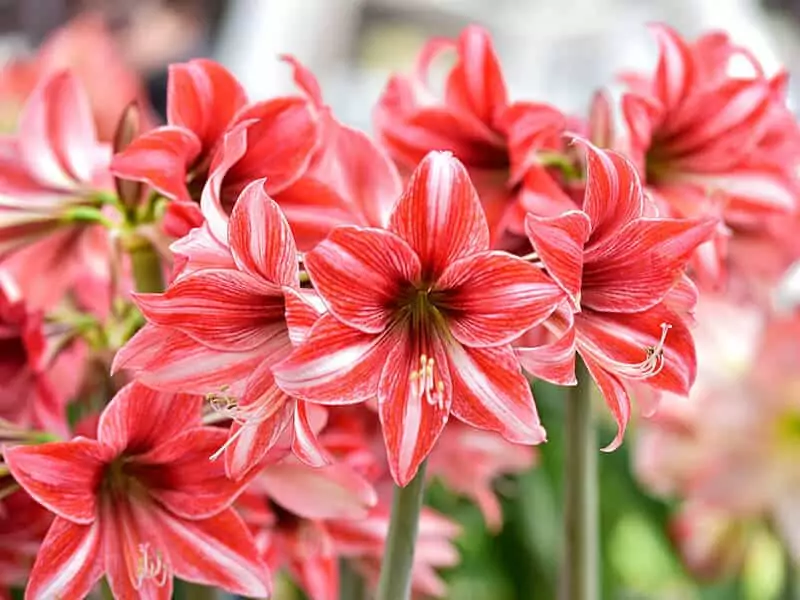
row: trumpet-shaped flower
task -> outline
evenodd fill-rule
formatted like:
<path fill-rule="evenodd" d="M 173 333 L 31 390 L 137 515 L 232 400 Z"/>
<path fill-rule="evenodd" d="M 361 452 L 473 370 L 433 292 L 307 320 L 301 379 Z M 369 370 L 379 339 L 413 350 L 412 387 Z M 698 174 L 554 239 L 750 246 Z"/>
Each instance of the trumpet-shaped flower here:
<path fill-rule="evenodd" d="M 200 403 L 197 397 L 159 393 L 134 383 L 119 392 L 101 415 L 97 440 L 79 437 L 71 441 L 5 448 L 4 457 L 16 481 L 36 500 L 56 515 L 38 554 L 27 587 L 26 598 L 84 597 L 104 573 L 116 598 L 171 598 L 173 575 L 247 596 L 265 596 L 268 591 L 268 576 L 245 525 L 231 507 L 246 482 L 236 483 L 226 478 L 223 466 L 208 462 L 208 455 L 227 437 L 224 430 L 200 426 Z"/>
<path fill-rule="evenodd" d="M 640 169 L 662 213 L 674 217 L 722 216 L 726 227 L 721 227 L 712 243 L 702 246 L 692 262 L 702 283 L 717 284 L 725 280 L 727 265 L 726 238 L 743 228 L 747 231 L 763 230 L 770 215 L 790 215 L 800 208 L 800 182 L 796 173 L 800 158 L 800 128 L 786 103 L 787 73 L 781 72 L 770 78 L 749 51 L 736 45 L 723 33 L 706 34 L 691 44 L 665 25 L 652 26 L 660 51 L 657 67 L 651 77 L 629 77 L 630 90 L 622 99 L 624 148 Z M 731 75 L 736 58 L 749 70 L 747 75 Z"/>
<path fill-rule="evenodd" d="M 601 391 L 618 424 L 618 434 L 608 449 L 613 449 L 621 443 L 630 412 L 630 401 L 626 385 L 639 382 L 664 391 L 687 394 L 696 374 L 696 357 L 691 335 L 671 295 L 682 291 L 684 267 L 695 249 L 711 235 L 716 225 L 716 219 L 678 219 L 645 217 L 645 200 L 635 167 L 618 153 L 600 150 L 587 143 L 587 181 L 583 208 L 550 218 L 528 215 L 526 222 L 527 233 L 542 265 L 567 293 L 577 313 L 573 316 L 564 310 L 558 311 L 546 325 L 562 337 L 550 347 L 517 350 L 524 366 L 538 376 L 562 384 L 575 384 L 574 364 L 576 351 L 582 358 Z M 689 303 L 693 304 L 694 296 L 689 293 Z"/>
<path fill-rule="evenodd" d="M 214 405 L 234 421 L 230 438 L 225 446 L 225 461 L 230 475 L 238 479 L 259 462 L 290 424 L 294 423 L 295 452 L 313 465 L 325 462 L 314 441 L 314 436 L 305 408 L 276 386 L 271 371 L 273 365 L 290 354 L 292 347 L 292 335 L 302 337 L 319 315 L 301 291 L 296 247 L 289 226 L 277 205 L 264 191 L 264 182 L 260 179 L 245 189 L 235 205 L 225 239 L 227 246 L 211 237 L 204 238 L 213 250 L 206 258 L 206 266 L 183 273 L 161 294 L 139 294 L 136 301 L 149 323 L 116 355 L 114 368 L 133 368 L 145 384 L 162 389 L 207 395 Z M 198 230 L 185 245 L 197 250 L 192 244 L 202 232 Z"/>
<path fill-rule="evenodd" d="M 505 82 L 489 33 L 478 26 L 466 27 L 456 40 L 436 39 L 429 42 L 420 53 L 413 78 L 396 76 L 390 79 L 375 110 L 374 121 L 379 138 L 402 167 L 411 170 L 431 150 L 449 150 L 466 165 L 479 192 L 495 248 L 506 230 L 522 236 L 525 210 L 539 213 L 565 210 L 573 204 L 558 184 L 558 177 L 548 169 L 548 156 L 562 154 L 563 142 L 561 136 L 567 125 L 566 118 L 556 109 L 545 104 L 525 102 L 512 103 L 508 100 Z M 456 61 L 446 78 L 443 98 L 438 98 L 430 87 L 429 72 L 433 60 L 446 50 L 455 50 Z"/>
<path fill-rule="evenodd" d="M 527 380 L 522 374 L 509 342 L 550 315 L 564 298 L 564 292 L 538 268 L 511 254 L 489 250 L 489 232 L 480 202 L 463 165 L 448 153 L 431 153 L 418 166 L 390 216 L 388 230 L 340 226 L 303 259 L 312 282 L 330 311 L 317 321 L 306 340 L 287 359 L 272 368 L 279 386 L 290 394 L 311 402 L 334 405 L 359 403 L 376 397 L 392 475 L 401 486 L 408 483 L 432 448 L 452 412 L 458 419 L 479 428 L 497 431 L 513 442 L 534 444 L 545 440 Z"/>

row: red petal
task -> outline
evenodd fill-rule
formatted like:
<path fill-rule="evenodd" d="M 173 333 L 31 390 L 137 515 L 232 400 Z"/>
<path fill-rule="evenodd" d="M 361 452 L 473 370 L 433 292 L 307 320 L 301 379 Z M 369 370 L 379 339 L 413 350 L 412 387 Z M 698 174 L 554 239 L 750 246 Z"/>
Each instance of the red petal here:
<path fill-rule="evenodd" d="M 664 356 L 664 368 L 657 374 L 640 382 L 661 390 L 687 395 L 696 375 L 696 359 L 693 338 L 683 319 L 661 303 L 646 311 L 631 314 L 617 313 L 596 313 L 588 310 L 575 316 L 579 348 L 584 356 L 589 356 L 602 367 L 612 372 L 616 370 L 613 363 L 636 364 L 646 359 L 646 349 L 657 346 L 662 333 L 661 323 L 669 325 L 663 350 Z M 624 373 L 617 372 L 624 379 Z"/>
<path fill-rule="evenodd" d="M 295 514 L 306 519 L 362 519 L 366 517 L 369 509 L 377 504 L 377 494 L 369 482 L 345 464 L 339 464 L 318 468 L 314 468 L 291 462 L 286 462 L 268 466 L 257 480 L 257 485 L 263 487 L 272 501 Z"/>
<path fill-rule="evenodd" d="M 154 512 L 159 510 L 151 504 L 144 504 L 124 496 L 114 501 L 108 500 L 103 504 L 103 555 L 107 580 L 114 598 L 140 598 L 150 600 L 168 600 L 172 597 L 173 575 L 158 526 L 152 517 Z M 155 565 L 161 560 L 161 566 L 151 578 L 141 571 L 141 561 L 145 561 L 145 557 Z"/>
<path fill-rule="evenodd" d="M 389 333 L 379 336 L 363 333 L 340 322 L 331 315 L 327 314 L 321 317 L 312 329 L 308 341 L 296 348 L 289 358 L 273 367 L 273 373 L 279 386 L 290 395 L 312 402 L 335 405 L 360 403 L 376 396 L 381 369 L 386 359 L 386 352 L 395 342 Z"/>
<path fill-rule="evenodd" d="M 658 42 L 660 54 L 653 85 L 658 96 L 668 110 L 675 108 L 684 98 L 694 84 L 694 63 L 691 50 L 684 40 L 672 29 L 662 24 L 658 24 L 648 27 Z"/>
<path fill-rule="evenodd" d="M 585 140 L 576 140 L 586 149 L 587 163 L 587 174 L 583 210 L 589 217 L 592 228 L 588 246 L 614 236 L 617 231 L 632 220 L 643 215 L 644 199 L 640 181 L 635 167 L 625 158 L 616 152 L 598 149 Z"/>
<path fill-rule="evenodd" d="M 660 302 L 681 277 L 687 262 L 698 246 L 709 239 L 716 230 L 718 223 L 716 219 L 693 220 L 687 219 L 637 219 L 624 227 L 615 235 L 587 251 L 584 264 L 582 305 L 599 311 L 622 312 L 634 312 L 644 310 Z"/>
<path fill-rule="evenodd" d="M 330 117 L 328 124 L 328 136 L 321 150 L 315 157 L 310 176 L 322 181 L 339 195 L 352 216 L 343 223 L 385 227 L 394 204 L 402 190 L 401 182 L 395 166 L 383 149 L 364 133 L 341 124 Z"/>
<path fill-rule="evenodd" d="M 93 523 L 97 514 L 97 489 L 100 483 L 105 465 L 112 457 L 106 448 L 93 439 L 77 438 L 69 442 L 48 443 L 36 446 L 26 446 L 6 447 L 3 452 L 5 460 L 16 482 L 38 502 L 63 519 L 82 525 Z"/>
<path fill-rule="evenodd" d="M 25 598 L 32 600 L 50 600 L 54 598 L 83 598 L 89 595 L 93 587 L 103 574 L 103 566 L 100 558 L 101 534 L 99 521 L 91 525 L 80 526 L 62 518 L 56 517 L 39 549 L 26 589 Z"/>
<path fill-rule="evenodd" d="M 260 346 L 290 343 L 284 319 L 283 293 L 278 287 L 235 270 L 209 269 L 190 274 L 174 282 L 164 294 L 138 294 L 135 301 L 147 320 L 159 326 L 175 328 L 187 334 L 204 345 L 217 350 L 245 352 Z"/>
<path fill-rule="evenodd" d="M 290 339 L 293 345 L 298 345 L 306 340 L 313 326 L 325 310 L 323 303 L 313 290 L 298 290 L 284 286 L 285 317 Z"/>
<path fill-rule="evenodd" d="M 618 430 L 615 438 L 602 450 L 609 452 L 615 450 L 622 444 L 627 424 L 630 418 L 631 407 L 628 393 L 621 381 L 615 376 L 605 370 L 586 353 L 581 352 L 582 357 L 592 378 L 597 385 L 604 400 L 611 411 L 617 424 Z"/>
<path fill-rule="evenodd" d="M 183 518 L 195 520 L 212 516 L 229 507 L 250 480 L 234 481 L 228 478 L 223 463 L 208 460 L 226 441 L 227 433 L 223 428 L 195 427 L 176 435 L 168 442 L 137 458 L 133 468 L 142 468 L 138 478 L 146 485 L 148 493 L 172 513 Z"/>
<path fill-rule="evenodd" d="M 318 81 L 311 71 L 292 55 L 285 54 L 280 56 L 280 59 L 288 64 L 292 67 L 294 83 L 310 98 L 317 107 L 323 107 L 324 105 L 322 94 Z"/>
<path fill-rule="evenodd" d="M 507 103 L 505 84 L 497 56 L 494 50 L 490 35 L 485 29 L 473 25 L 465 28 L 458 39 L 457 45 L 458 61 L 447 79 L 445 104 L 475 115 L 482 122 L 491 125 Z"/>
<path fill-rule="evenodd" d="M 589 236 L 590 224 L 588 216 L 580 211 L 569 211 L 559 216 L 547 218 L 528 214 L 526 218 L 525 229 L 533 247 L 550 275 L 569 295 L 575 309 L 579 309 L 584 256 L 584 245 Z"/>
<path fill-rule="evenodd" d="M 366 333 L 380 333 L 395 316 L 392 306 L 398 297 L 409 289 L 420 277 L 420 261 L 414 252 L 401 238 L 385 230 L 342 226 L 335 229 L 326 239 L 305 255 L 305 264 L 315 288 L 325 302 L 329 310 L 341 321 Z"/>
<path fill-rule="evenodd" d="M 264 597 L 269 595 L 269 575 L 263 563 L 257 558 L 259 554 L 252 538 L 241 518 L 230 508 L 213 517 L 198 521 L 189 521 L 177 519 L 165 513 L 154 515 L 176 576 L 186 580 L 212 586 L 216 586 L 232 593 L 252 597 Z"/>
<path fill-rule="evenodd" d="M 241 423 L 234 423 L 230 432 L 231 440 L 225 451 L 225 464 L 228 475 L 237 480 L 241 479 L 262 460 L 267 453 L 276 443 L 291 422 L 294 413 L 295 401 L 277 386 L 272 375 L 272 368 L 276 361 L 268 357 L 249 377 L 239 405 L 242 413 L 240 417 Z"/>
<path fill-rule="evenodd" d="M 230 248 L 218 240 L 212 233 L 208 222 L 204 222 L 201 226 L 191 230 L 187 235 L 171 244 L 170 249 L 173 253 L 186 260 L 179 268 L 176 264 L 176 278 L 201 269 L 235 269 L 236 265 L 231 255 Z M 176 206 L 178 202 L 171 202 L 170 206 Z"/>
<path fill-rule="evenodd" d="M 529 384 L 521 372 L 519 364 L 510 345 L 491 348 L 467 348 L 454 342 L 447 348 L 453 385 L 453 398 L 452 413 L 461 420 L 477 428 L 496 431 L 509 441 L 525 444 L 537 444 L 545 441 L 546 433 L 540 423 Z"/>
<path fill-rule="evenodd" d="M 196 59 L 185 63 L 171 64 L 169 68 L 167 99 L 167 119 L 170 124 L 183 127 L 193 132 L 200 141 L 205 152 L 210 151 L 229 124 L 238 110 L 244 106 L 247 100 L 244 90 L 231 73 L 218 63 L 205 59 Z"/>
<path fill-rule="evenodd" d="M 187 428 L 197 426 L 200 422 L 202 402 L 197 396 L 159 392 L 151 389 L 139 383 L 134 382 L 121 389 L 102 413 L 98 427 L 98 441 L 120 453 L 124 452 L 130 455 L 144 453 L 170 440 Z"/>
<path fill-rule="evenodd" d="M 535 347 L 522 347 L 514 348 L 522 366 L 530 373 L 540 379 L 562 386 L 571 386 L 577 383 L 575 371 L 576 335 L 575 328 L 573 326 L 554 341 Z"/>
<path fill-rule="evenodd" d="M 115 175 L 124 179 L 145 182 L 165 196 L 174 200 L 192 201 L 186 183 L 188 171 L 201 151 L 200 142 L 192 132 L 183 128 L 165 126 L 145 133 L 131 142 L 124 150 L 114 156 L 111 163 L 111 170 Z"/>
<path fill-rule="evenodd" d="M 470 346 L 489 346 L 507 344 L 547 318 L 564 299 L 564 292 L 538 268 L 517 257 L 501 252 L 487 252 L 455 261 L 447 268 L 433 289 L 434 294 L 441 293 L 444 313 L 453 336 L 461 343 Z"/>
<path fill-rule="evenodd" d="M 115 372 L 121 369 L 132 369 L 141 382 L 152 388 L 198 394 L 216 393 L 226 389 L 231 395 L 244 388 L 242 383 L 263 360 L 263 351 L 260 347 L 247 352 L 223 352 L 210 349 L 180 331 L 170 331 L 147 324 L 116 355 L 113 368 Z"/>
<path fill-rule="evenodd" d="M 253 104 L 239 114 L 236 121 L 240 123 L 251 121 L 247 129 L 247 150 L 243 157 L 231 167 L 227 174 L 226 185 L 242 184 L 265 177 L 267 193 L 273 196 L 300 178 L 307 168 L 319 143 L 320 129 L 317 116 L 309 102 L 302 98 L 286 97 Z"/>
<path fill-rule="evenodd" d="M 559 111 L 550 105 L 527 102 L 516 102 L 502 113 L 502 127 L 507 133 L 510 158 L 512 169 L 511 178 L 512 182 L 521 181 L 527 171 L 532 167 L 541 165 L 537 152 L 544 149 L 558 148 L 562 143 L 562 136 L 567 126 L 566 117 Z"/>
<path fill-rule="evenodd" d="M 378 392 L 379 412 L 389 465 L 393 477 L 398 485 L 405 486 L 413 479 L 420 465 L 432 450 L 448 419 L 452 398 L 452 388 L 447 366 L 447 358 L 441 340 L 435 335 L 411 331 L 410 324 L 407 330 L 398 335 L 393 346 L 386 357 Z M 432 361 L 431 372 L 426 375 L 420 374 L 422 356 Z M 424 388 L 427 381 L 432 389 L 427 394 Z"/>
<path fill-rule="evenodd" d="M 91 181 L 98 161 L 99 150 L 90 106 L 86 95 L 75 76 L 65 71 L 53 75 L 41 82 L 28 99 L 19 119 L 19 155 L 30 171 L 41 184 L 51 188 L 74 188 L 78 182 L 87 183 Z"/>
<path fill-rule="evenodd" d="M 312 419 L 318 411 L 325 411 L 323 407 L 311 405 L 300 400 L 296 405 L 294 416 L 294 435 L 292 443 L 292 452 L 305 464 L 312 467 L 322 467 L 333 461 L 317 437 L 319 428 L 314 426 Z"/>
<path fill-rule="evenodd" d="M 435 280 L 453 260 L 488 249 L 489 233 L 484 213 L 476 192 L 463 165 L 448 152 L 430 152 L 414 172 L 403 194 L 396 205 L 390 219 L 390 229 L 408 242 L 420 258 L 424 278 Z"/>

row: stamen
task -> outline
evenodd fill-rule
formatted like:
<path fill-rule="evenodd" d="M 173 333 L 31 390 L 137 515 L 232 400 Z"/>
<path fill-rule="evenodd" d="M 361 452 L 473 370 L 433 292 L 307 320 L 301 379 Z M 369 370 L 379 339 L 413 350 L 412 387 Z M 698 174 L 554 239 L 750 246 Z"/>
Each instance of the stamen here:
<path fill-rule="evenodd" d="M 268 410 L 270 403 L 266 401 L 260 402 L 244 407 L 240 406 L 236 398 L 225 394 L 223 389 L 222 393 L 213 393 L 205 395 L 213 411 L 227 419 L 231 420 L 241 427 L 226 440 L 224 444 L 208 458 L 211 462 L 217 460 L 225 451 L 243 432 L 246 428 L 256 426 L 271 417 L 275 412 Z"/>
<path fill-rule="evenodd" d="M 663 370 L 665 362 L 664 351 L 665 342 L 668 330 L 671 329 L 671 325 L 667 323 L 661 323 L 661 336 L 658 342 L 655 346 L 649 346 L 645 348 L 645 359 L 638 363 L 625 363 L 609 359 L 603 361 L 608 367 L 624 377 L 631 379 L 641 380 L 649 378 L 658 374 Z"/>
<path fill-rule="evenodd" d="M 157 587 L 163 587 L 166 583 L 169 576 L 168 564 L 164 561 L 162 553 L 159 551 L 152 552 L 149 543 L 143 543 L 138 546 L 139 554 L 136 570 L 136 579 L 133 583 L 134 589 L 140 590 L 145 581 L 152 580 Z"/>
<path fill-rule="evenodd" d="M 440 379 L 437 381 L 434 376 L 434 358 L 423 354 L 420 357 L 420 369 L 411 372 L 410 376 L 411 394 L 421 400 L 424 398 L 427 403 L 442 410 L 445 406 L 444 391 L 444 382 Z"/>

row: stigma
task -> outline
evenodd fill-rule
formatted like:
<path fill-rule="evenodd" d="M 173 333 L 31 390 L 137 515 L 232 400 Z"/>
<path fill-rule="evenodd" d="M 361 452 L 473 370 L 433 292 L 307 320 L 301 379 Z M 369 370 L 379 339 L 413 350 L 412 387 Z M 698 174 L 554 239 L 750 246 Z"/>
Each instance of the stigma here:
<path fill-rule="evenodd" d="M 166 583 L 169 576 L 168 567 L 160 551 L 153 552 L 148 542 L 138 545 L 139 554 L 136 566 L 136 578 L 133 583 L 135 589 L 139 590 L 146 582 L 151 581 L 158 587 L 163 587 Z"/>
<path fill-rule="evenodd" d="M 671 325 L 667 323 L 661 323 L 661 334 L 660 338 L 655 346 L 649 346 L 644 349 L 645 357 L 640 363 L 626 363 L 609 359 L 607 360 L 608 366 L 621 376 L 631 379 L 637 380 L 641 380 L 649 378 L 659 374 L 663 370 L 665 363 L 664 348 L 668 331 L 671 329 Z"/>
<path fill-rule="evenodd" d="M 433 357 L 429 357 L 425 354 L 420 355 L 420 364 L 419 369 L 412 371 L 410 375 L 410 394 L 420 400 L 425 400 L 429 405 L 434 406 L 441 410 L 445 408 L 444 387 L 444 382 L 440 379 L 436 381 L 434 368 L 435 362 Z"/>

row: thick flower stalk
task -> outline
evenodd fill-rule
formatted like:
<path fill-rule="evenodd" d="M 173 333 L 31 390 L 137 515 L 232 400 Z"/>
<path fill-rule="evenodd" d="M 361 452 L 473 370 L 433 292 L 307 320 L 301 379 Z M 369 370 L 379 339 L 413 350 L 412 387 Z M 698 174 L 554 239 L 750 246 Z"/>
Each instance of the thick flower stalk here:
<path fill-rule="evenodd" d="M 26 598 L 85 597 L 104 574 L 116 598 L 149 597 L 171 599 L 173 575 L 247 596 L 265 596 L 268 592 L 269 578 L 246 527 L 231 506 L 247 481 L 236 483 L 226 478 L 223 466 L 208 462 L 208 455 L 225 440 L 224 430 L 200 426 L 200 400 L 195 397 L 158 393 L 133 383 L 118 394 L 101 415 L 97 439 L 80 438 L 36 446 L 18 446 L 4 449 L 4 457 L 16 481 L 37 501 L 56 515 L 38 554 L 26 591 Z"/>

